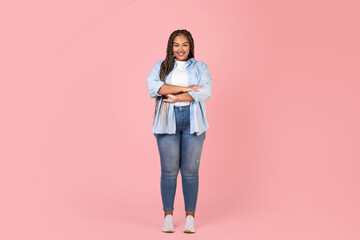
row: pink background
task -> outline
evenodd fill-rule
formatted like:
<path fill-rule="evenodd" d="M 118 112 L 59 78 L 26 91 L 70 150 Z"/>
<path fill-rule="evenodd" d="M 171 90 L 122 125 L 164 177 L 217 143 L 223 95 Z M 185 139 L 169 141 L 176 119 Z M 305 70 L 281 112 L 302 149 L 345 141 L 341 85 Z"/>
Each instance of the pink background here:
<path fill-rule="evenodd" d="M 200 188 L 196 215 L 197 233 L 191 236 L 199 239 L 302 239 L 360 239 L 360 178 L 359 174 L 360 112 L 359 6 L 358 1 L 303 0 L 189 1 L 68 1 L 15 1 L 5 0 L 0 2 L 0 55 L 1 157 L 0 239 L 74 240 L 83 239 L 181 239 L 190 236 L 182 233 L 185 216 L 180 173 L 179 174 L 174 216 L 176 232 L 168 235 L 161 232 L 163 217 L 160 189 L 160 162 L 156 142 L 151 130 L 154 104 L 146 89 L 146 78 L 155 62 L 165 58 L 167 40 L 172 31 L 185 28 L 192 33 L 195 43 L 195 58 L 208 64 L 214 82 L 212 96 L 206 103 L 209 125 L 200 166 Z"/>

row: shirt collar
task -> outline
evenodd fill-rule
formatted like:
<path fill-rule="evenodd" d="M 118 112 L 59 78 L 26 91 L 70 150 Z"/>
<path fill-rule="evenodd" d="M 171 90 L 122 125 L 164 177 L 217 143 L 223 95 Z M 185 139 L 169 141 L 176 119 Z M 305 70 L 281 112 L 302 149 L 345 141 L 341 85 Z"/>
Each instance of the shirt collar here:
<path fill-rule="evenodd" d="M 187 60 L 187 67 L 191 65 L 192 63 L 196 62 L 195 58 L 191 58 Z M 177 65 L 176 59 L 174 59 L 174 67 L 178 66 Z"/>

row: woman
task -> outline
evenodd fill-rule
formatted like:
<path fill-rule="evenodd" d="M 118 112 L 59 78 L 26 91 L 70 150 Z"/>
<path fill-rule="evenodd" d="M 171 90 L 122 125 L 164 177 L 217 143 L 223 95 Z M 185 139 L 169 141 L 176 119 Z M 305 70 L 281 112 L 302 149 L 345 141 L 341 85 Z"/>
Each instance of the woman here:
<path fill-rule="evenodd" d="M 156 98 L 152 132 L 156 139 L 160 156 L 161 170 L 161 192 L 164 214 L 164 223 L 162 227 L 162 232 L 174 232 L 173 221 L 174 200 L 177 182 L 177 176 L 180 168 L 182 179 L 183 194 L 185 205 L 185 225 L 183 231 L 187 233 L 196 233 L 194 218 L 195 214 L 198 191 L 199 178 L 198 174 L 201 154 L 207 130 L 209 125 L 206 119 L 205 101 L 211 97 L 212 85 L 213 80 L 210 75 L 208 67 L 204 62 L 195 60 L 194 55 L 194 42 L 191 34 L 186 30 L 176 30 L 170 35 L 167 46 L 166 58 L 157 62 L 153 67 L 150 74 L 147 79 L 147 87 L 151 98 Z"/>

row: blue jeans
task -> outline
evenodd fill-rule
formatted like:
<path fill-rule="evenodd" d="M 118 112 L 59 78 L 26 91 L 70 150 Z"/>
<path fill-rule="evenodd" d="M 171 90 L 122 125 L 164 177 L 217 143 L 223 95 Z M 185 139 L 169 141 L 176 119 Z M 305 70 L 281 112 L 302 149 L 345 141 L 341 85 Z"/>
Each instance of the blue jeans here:
<path fill-rule="evenodd" d="M 204 142 L 206 135 L 206 131 L 198 136 L 195 133 L 190 135 L 190 105 L 186 106 L 175 106 L 176 130 L 175 134 L 153 134 L 156 138 L 160 157 L 161 167 L 161 193 L 163 205 L 163 210 L 168 211 L 174 210 L 174 201 L 176 189 L 178 172 L 181 171 L 183 192 L 186 211 L 195 211 L 198 193 L 199 177 L 199 171 L 200 159 Z"/>

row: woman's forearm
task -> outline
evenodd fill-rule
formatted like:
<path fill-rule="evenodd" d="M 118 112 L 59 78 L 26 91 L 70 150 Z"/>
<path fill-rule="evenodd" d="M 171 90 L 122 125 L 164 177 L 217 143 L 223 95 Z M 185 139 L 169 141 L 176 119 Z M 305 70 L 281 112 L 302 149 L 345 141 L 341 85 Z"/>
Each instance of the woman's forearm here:
<path fill-rule="evenodd" d="M 171 94 L 182 93 L 183 89 L 183 87 L 182 86 L 167 84 L 168 83 L 164 83 L 161 87 L 158 92 L 158 94 L 163 95 Z"/>
<path fill-rule="evenodd" d="M 178 96 L 178 100 L 179 102 L 190 101 L 194 101 L 194 99 L 192 97 L 189 93 L 185 92 L 185 93 L 176 94 L 177 98 Z"/>

